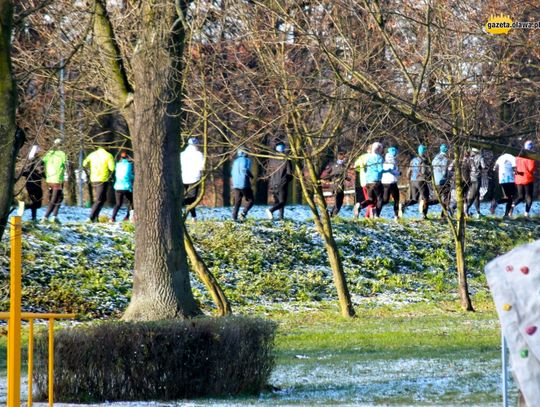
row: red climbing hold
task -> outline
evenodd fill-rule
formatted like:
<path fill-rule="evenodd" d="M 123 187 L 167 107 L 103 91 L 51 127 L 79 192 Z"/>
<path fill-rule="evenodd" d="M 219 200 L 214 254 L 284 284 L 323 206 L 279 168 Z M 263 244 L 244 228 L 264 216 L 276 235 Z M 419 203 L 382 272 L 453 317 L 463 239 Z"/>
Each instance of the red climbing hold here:
<path fill-rule="evenodd" d="M 532 335 L 537 331 L 537 327 L 535 326 L 530 326 L 525 329 L 527 330 L 525 330 L 528 335 Z"/>
<path fill-rule="evenodd" d="M 526 266 L 524 266 L 520 268 L 520 270 L 523 274 L 527 275 L 529 272 L 529 268 Z"/>

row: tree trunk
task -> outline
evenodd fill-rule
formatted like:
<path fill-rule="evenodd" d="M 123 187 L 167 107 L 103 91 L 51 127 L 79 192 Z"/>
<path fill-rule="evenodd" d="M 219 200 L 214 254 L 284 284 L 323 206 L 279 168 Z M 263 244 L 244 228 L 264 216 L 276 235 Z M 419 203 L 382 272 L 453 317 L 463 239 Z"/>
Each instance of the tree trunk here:
<path fill-rule="evenodd" d="M 222 207 L 229 207 L 231 204 L 231 192 L 230 179 L 231 165 L 230 160 L 225 160 L 222 167 Z"/>
<path fill-rule="evenodd" d="M 134 97 L 133 104 L 126 113 L 133 141 L 134 154 L 140 164 L 137 168 L 134 187 L 134 206 L 136 211 L 135 244 L 135 264 L 132 299 L 123 317 L 128 320 L 150 320 L 189 317 L 200 313 L 192 294 L 185 250 L 181 212 L 182 190 L 179 150 L 180 141 L 181 83 L 182 68 L 180 58 L 183 52 L 184 36 L 182 25 L 173 23 L 177 20 L 174 1 L 156 0 L 144 4 L 144 18 L 138 51 L 133 58 Z"/>
<path fill-rule="evenodd" d="M 207 267 L 195 248 L 193 242 L 184 224 L 184 244 L 191 263 L 198 275 L 209 291 L 218 310 L 219 316 L 232 315 L 232 309 L 228 300 L 225 294 L 222 290 L 217 280 Z"/>
<path fill-rule="evenodd" d="M 330 217 L 327 211 L 321 188 L 318 185 L 318 181 L 313 162 L 306 160 L 307 167 L 309 172 L 310 182 L 314 188 L 308 188 L 304 179 L 300 165 L 296 161 L 294 164 L 296 175 L 300 183 L 304 197 L 313 215 L 315 225 L 318 232 L 324 240 L 324 246 L 327 253 L 329 263 L 331 268 L 340 306 L 341 314 L 346 317 L 354 317 L 355 313 L 348 288 L 346 278 L 338 248 L 334 238 Z"/>
<path fill-rule="evenodd" d="M 12 71 L 11 54 L 11 43 L 13 16 L 13 5 L 11 0 L 0 0 L 0 239 L 3 234 L 8 218 L 13 197 L 14 175 L 15 160 L 22 140 L 17 140 L 16 118 L 15 118 L 17 102 L 16 87 Z"/>
<path fill-rule="evenodd" d="M 457 144 L 454 148 L 454 157 L 455 177 L 456 189 L 457 211 L 457 232 L 454 238 L 455 245 L 456 267 L 458 278 L 458 289 L 461 301 L 462 309 L 466 311 L 474 311 L 468 289 L 468 285 L 466 272 L 465 255 L 465 243 L 466 239 L 465 234 L 465 205 L 463 191 L 459 151 Z"/>

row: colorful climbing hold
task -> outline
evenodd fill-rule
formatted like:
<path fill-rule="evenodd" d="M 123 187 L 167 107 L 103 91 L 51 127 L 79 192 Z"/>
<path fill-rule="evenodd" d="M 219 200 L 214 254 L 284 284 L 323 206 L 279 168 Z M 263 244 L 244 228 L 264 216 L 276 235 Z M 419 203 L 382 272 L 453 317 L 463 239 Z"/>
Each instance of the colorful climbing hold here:
<path fill-rule="evenodd" d="M 512 308 L 513 307 L 509 304 L 504 304 L 502 308 L 503 308 L 504 311 L 510 311 Z"/>
<path fill-rule="evenodd" d="M 506 271 L 508 272 L 512 272 L 513 270 L 513 266 L 511 265 L 507 265 L 506 267 Z"/>
<path fill-rule="evenodd" d="M 537 331 L 537 327 L 535 326 L 530 326 L 526 328 L 525 331 L 528 335 L 533 335 Z"/>
<path fill-rule="evenodd" d="M 520 354 L 521 358 L 527 358 L 528 356 L 528 350 L 526 349 L 524 349 L 520 351 Z"/>
<path fill-rule="evenodd" d="M 520 268 L 520 270 L 523 274 L 527 275 L 529 272 L 529 268 L 526 266 L 524 266 Z"/>

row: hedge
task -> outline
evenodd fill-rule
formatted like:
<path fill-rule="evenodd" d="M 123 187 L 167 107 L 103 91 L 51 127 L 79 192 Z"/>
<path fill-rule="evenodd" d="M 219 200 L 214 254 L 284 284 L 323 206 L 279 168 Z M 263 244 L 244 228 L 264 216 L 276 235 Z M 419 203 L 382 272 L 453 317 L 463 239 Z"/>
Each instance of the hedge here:
<path fill-rule="evenodd" d="M 68 402 L 154 400 L 172 400 L 205 396 L 220 396 L 258 393 L 265 388 L 275 363 L 273 352 L 276 324 L 266 320 L 243 317 L 203 318 L 183 321 L 135 322 L 105 322 L 62 329 L 55 333 L 55 356 L 54 397 L 56 402 Z M 36 336 L 34 381 L 37 399 L 47 399 L 47 334 Z"/>

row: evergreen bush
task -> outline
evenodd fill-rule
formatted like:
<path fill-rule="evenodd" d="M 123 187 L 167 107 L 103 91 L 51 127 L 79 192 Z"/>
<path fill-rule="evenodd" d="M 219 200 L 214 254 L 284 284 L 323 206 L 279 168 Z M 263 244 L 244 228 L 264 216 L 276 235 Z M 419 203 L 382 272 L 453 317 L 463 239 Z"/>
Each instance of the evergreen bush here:
<path fill-rule="evenodd" d="M 76 402 L 129 400 L 172 400 L 205 396 L 218 396 L 244 394 L 256 394 L 265 388 L 274 365 L 273 349 L 276 326 L 274 322 L 260 319 L 241 317 L 203 318 L 182 321 L 134 322 L 105 322 L 62 329 L 55 333 L 55 354 L 54 397 L 57 402 Z M 34 377 L 37 399 L 47 398 L 47 334 L 37 335 L 35 345 L 36 365 Z"/>

